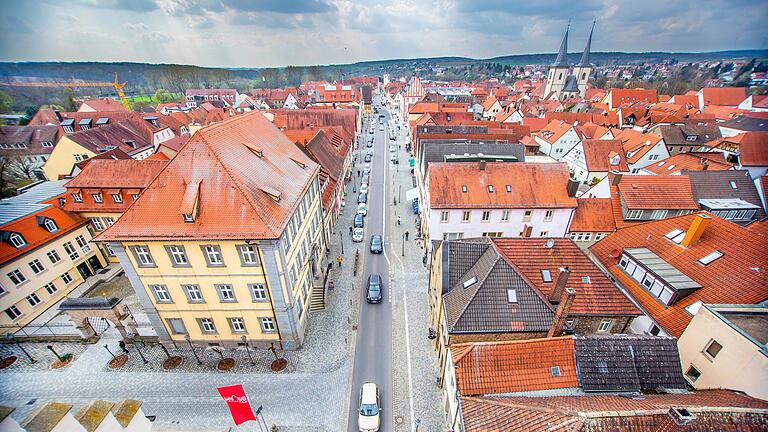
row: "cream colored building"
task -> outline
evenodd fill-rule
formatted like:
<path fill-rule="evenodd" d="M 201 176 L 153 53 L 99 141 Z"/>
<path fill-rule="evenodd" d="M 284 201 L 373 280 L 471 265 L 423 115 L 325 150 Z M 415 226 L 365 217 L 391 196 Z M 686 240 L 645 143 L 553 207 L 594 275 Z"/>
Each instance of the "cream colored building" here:
<path fill-rule="evenodd" d="M 768 305 L 708 305 L 704 304 L 697 312 L 678 341 L 680 355 L 684 376 L 696 390 L 713 389 L 728 389 L 742 391 L 753 397 L 768 400 L 768 321 Z"/>
<path fill-rule="evenodd" d="M 160 339 L 183 342 L 187 336 L 193 344 L 237 346 L 245 335 L 247 342 L 260 346 L 276 345 L 289 349 L 298 348 L 303 343 L 313 282 L 321 267 L 322 210 L 318 176 L 319 166 L 301 151 L 259 112 L 252 112 L 200 129 L 113 226 L 98 236 L 97 240 L 108 244 L 120 261 Z"/>
<path fill-rule="evenodd" d="M 18 196 L 0 201 L 0 229 L 2 236 L 0 248 L 0 325 L 4 333 L 17 331 L 19 327 L 26 325 L 68 294 L 79 285 L 107 264 L 105 259 L 98 250 L 89 243 L 92 237 L 86 220 L 59 207 L 64 192 L 63 181 L 43 183 Z"/>

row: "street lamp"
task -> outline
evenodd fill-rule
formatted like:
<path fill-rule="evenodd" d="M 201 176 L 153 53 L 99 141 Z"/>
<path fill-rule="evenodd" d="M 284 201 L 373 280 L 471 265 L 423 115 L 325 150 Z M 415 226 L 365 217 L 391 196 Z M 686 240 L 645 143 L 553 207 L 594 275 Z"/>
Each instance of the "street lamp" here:
<path fill-rule="evenodd" d="M 31 356 L 21 344 L 18 340 L 16 340 L 13 334 L 14 333 L 8 332 L 5 336 L 8 341 L 12 343 L 15 342 L 16 344 L 27 357 L 32 364 L 36 363 L 37 361 L 32 357 Z"/>
<path fill-rule="evenodd" d="M 198 356 L 194 347 L 192 343 L 191 342 L 189 334 L 185 334 L 184 339 L 186 340 L 190 347 L 193 353 L 193 354 L 197 361 L 198 365 L 202 365 L 202 363 Z"/>
<path fill-rule="evenodd" d="M 404 248 L 406 233 L 405 231 L 402 235 L 402 251 L 401 256 L 404 256 Z"/>
<path fill-rule="evenodd" d="M 418 432 L 420 423 L 421 422 L 419 418 L 417 418 L 415 422 L 416 427 L 415 432 Z"/>
<path fill-rule="evenodd" d="M 144 356 L 141 350 L 137 344 L 136 342 L 137 342 L 135 338 L 131 336 L 130 340 L 132 343 L 134 347 L 139 354 L 144 364 L 146 364 L 149 362 L 148 361 Z"/>
<path fill-rule="evenodd" d="M 252 366 L 255 366 L 255 362 L 253 360 L 249 349 L 249 345 L 247 341 L 247 338 L 244 334 L 243 336 L 242 334 L 241 339 L 245 345 L 248 357 Z"/>

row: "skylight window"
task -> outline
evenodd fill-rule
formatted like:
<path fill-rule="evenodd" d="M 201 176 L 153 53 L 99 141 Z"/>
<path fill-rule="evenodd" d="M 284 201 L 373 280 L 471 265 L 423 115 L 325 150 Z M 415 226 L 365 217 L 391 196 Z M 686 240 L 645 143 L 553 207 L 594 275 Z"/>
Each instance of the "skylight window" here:
<path fill-rule="evenodd" d="M 591 283 L 591 279 L 590 276 L 582 276 L 582 283 L 586 283 L 587 284 Z"/>
<path fill-rule="evenodd" d="M 698 262 L 703 265 L 707 265 L 723 256 L 723 253 L 717 250 L 716 250 L 699 259 Z"/>
<path fill-rule="evenodd" d="M 466 185 L 462 185 L 461 189 L 463 193 L 467 193 L 467 187 Z"/>
<path fill-rule="evenodd" d="M 738 187 L 736 182 L 734 181 L 729 181 L 730 187 L 733 189 L 737 189 Z"/>
<path fill-rule="evenodd" d="M 561 371 L 559 366 L 552 366 L 550 369 L 551 374 L 553 377 L 557 377 L 561 376 Z"/>
<path fill-rule="evenodd" d="M 507 193 L 511 193 L 512 189 L 511 185 L 506 185 L 506 191 Z"/>
<path fill-rule="evenodd" d="M 664 161 L 662 161 L 657 164 L 658 167 L 663 167 L 661 166 L 665 165 L 666 162 Z"/>
<path fill-rule="evenodd" d="M 542 280 L 545 282 L 552 282 L 551 272 L 550 271 L 546 269 L 542 269 L 541 272 Z"/>
<path fill-rule="evenodd" d="M 518 301 L 516 291 L 515 289 L 507 289 L 508 298 L 508 302 L 511 303 L 517 303 Z"/>
<path fill-rule="evenodd" d="M 467 288 L 473 285 L 477 282 L 477 278 L 474 276 L 464 282 L 463 285 L 464 288 Z"/>
<path fill-rule="evenodd" d="M 488 185 L 488 191 L 489 193 L 493 193 L 494 191 L 494 187 L 492 185 Z"/>
<path fill-rule="evenodd" d="M 672 165 L 668 166 L 667 169 L 668 171 L 672 170 L 675 166 L 673 163 Z"/>
<path fill-rule="evenodd" d="M 671 240 L 672 239 L 679 235 L 681 233 L 683 233 L 683 231 L 679 229 L 674 229 L 665 235 L 665 237 Z"/>

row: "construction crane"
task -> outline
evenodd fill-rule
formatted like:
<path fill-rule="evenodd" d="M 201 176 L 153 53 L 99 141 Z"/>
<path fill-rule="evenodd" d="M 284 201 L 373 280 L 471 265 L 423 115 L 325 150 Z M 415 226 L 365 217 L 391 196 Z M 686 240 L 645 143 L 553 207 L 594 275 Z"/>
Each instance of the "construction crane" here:
<path fill-rule="evenodd" d="M 114 78 L 114 82 L 79 82 L 75 81 L 65 82 L 0 82 L 0 86 L 29 87 L 66 87 L 70 88 L 81 87 L 113 87 L 116 91 L 121 102 L 125 109 L 130 111 L 130 106 L 122 89 L 127 85 L 127 81 L 120 84 L 118 80 L 118 73 L 115 71 Z"/>

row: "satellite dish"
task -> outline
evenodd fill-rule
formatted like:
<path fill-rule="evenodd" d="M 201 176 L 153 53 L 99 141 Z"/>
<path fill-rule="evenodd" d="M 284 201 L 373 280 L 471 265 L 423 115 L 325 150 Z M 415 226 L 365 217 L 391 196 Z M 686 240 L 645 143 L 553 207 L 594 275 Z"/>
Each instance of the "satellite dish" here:
<path fill-rule="evenodd" d="M 554 245 L 554 239 L 548 239 L 546 243 L 546 248 L 552 248 Z"/>

